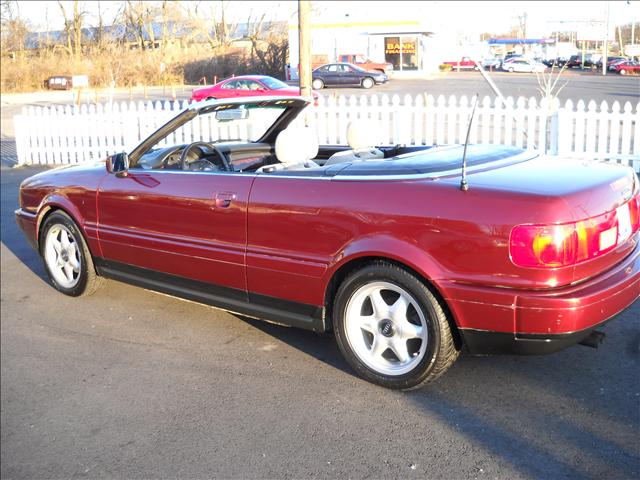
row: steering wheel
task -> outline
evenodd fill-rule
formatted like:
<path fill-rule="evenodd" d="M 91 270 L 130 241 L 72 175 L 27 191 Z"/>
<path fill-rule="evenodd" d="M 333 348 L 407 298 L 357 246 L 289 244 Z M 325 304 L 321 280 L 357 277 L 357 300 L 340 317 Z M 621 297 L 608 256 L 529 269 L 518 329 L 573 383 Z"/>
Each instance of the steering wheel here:
<path fill-rule="evenodd" d="M 180 157 L 180 166 L 181 170 L 189 170 L 188 156 L 192 149 L 199 148 L 204 153 L 201 147 L 206 147 L 214 152 L 221 160 L 223 164 L 225 170 L 229 171 L 230 169 L 229 165 L 225 156 L 212 144 L 207 142 L 202 141 L 198 141 L 190 144 L 184 149 Z"/>

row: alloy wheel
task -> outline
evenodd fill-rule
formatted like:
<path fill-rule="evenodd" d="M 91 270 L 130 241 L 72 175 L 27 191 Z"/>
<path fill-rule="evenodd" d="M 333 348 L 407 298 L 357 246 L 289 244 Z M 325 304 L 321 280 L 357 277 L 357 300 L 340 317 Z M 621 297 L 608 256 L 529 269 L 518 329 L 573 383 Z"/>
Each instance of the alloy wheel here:
<path fill-rule="evenodd" d="M 346 337 L 353 351 L 362 362 L 378 373 L 392 376 L 405 374 L 415 368 L 423 358 L 427 349 L 428 330 L 425 315 L 416 300 L 404 289 L 392 283 L 379 281 L 366 284 L 355 291 L 347 303 L 345 318 Z"/>
<path fill-rule="evenodd" d="M 81 261 L 80 248 L 74 236 L 68 228 L 61 224 L 56 224 L 48 230 L 45 242 L 45 260 L 49 270 L 57 283 L 61 286 L 68 289 L 73 288 L 79 281 L 81 269 Z"/>

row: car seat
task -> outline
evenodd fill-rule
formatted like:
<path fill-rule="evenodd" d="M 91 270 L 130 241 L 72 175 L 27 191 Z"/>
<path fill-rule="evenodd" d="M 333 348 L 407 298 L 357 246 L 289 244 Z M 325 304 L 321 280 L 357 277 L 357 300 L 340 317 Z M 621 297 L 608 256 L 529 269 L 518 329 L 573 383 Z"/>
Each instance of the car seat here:
<path fill-rule="evenodd" d="M 384 158 L 384 153 L 375 147 L 376 142 L 379 138 L 378 133 L 379 129 L 377 123 L 369 120 L 354 120 L 349 123 L 347 127 L 347 142 L 352 149 L 335 153 L 325 162 L 324 166 L 340 163 L 349 162 L 353 162 Z"/>
<path fill-rule="evenodd" d="M 319 166 L 312 159 L 316 157 L 319 149 L 317 136 L 311 128 L 307 127 L 289 127 L 278 134 L 275 144 L 275 153 L 276 157 L 280 163 L 261 167 L 257 172 L 270 172 L 280 170 L 299 169 L 317 167 Z"/>

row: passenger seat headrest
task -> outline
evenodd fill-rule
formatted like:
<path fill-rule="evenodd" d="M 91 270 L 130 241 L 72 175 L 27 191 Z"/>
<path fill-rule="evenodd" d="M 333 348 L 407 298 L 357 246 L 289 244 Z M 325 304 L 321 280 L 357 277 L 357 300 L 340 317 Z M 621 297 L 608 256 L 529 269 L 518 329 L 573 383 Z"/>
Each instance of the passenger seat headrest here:
<path fill-rule="evenodd" d="M 360 150 L 374 147 L 374 146 L 380 142 L 379 128 L 378 123 L 368 119 L 352 120 L 347 127 L 347 141 L 350 147 L 354 150 Z"/>
<path fill-rule="evenodd" d="M 298 165 L 316 157 L 319 149 L 317 136 L 311 127 L 289 127 L 278 134 L 275 144 L 275 153 L 278 160 L 285 165 Z"/>

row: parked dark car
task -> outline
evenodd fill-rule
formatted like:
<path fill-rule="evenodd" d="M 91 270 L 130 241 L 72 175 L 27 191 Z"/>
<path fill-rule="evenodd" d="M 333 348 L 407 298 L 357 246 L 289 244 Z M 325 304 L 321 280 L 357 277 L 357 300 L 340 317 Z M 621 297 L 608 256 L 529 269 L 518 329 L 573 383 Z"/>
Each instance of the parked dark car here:
<path fill-rule="evenodd" d="M 51 90 L 70 90 L 73 86 L 73 80 L 72 76 L 52 76 L 44 81 L 44 87 Z"/>
<path fill-rule="evenodd" d="M 572 55 L 566 63 L 566 67 L 569 68 L 581 68 L 583 64 L 582 63 L 582 56 L 580 55 Z"/>
<path fill-rule="evenodd" d="M 312 85 L 313 89 L 318 90 L 325 87 L 342 86 L 360 86 L 366 89 L 372 88 L 375 84 L 382 84 L 388 81 L 388 76 L 378 71 L 369 71 L 352 64 L 346 63 L 334 63 L 330 64 L 326 64 L 315 69 L 312 73 Z"/>
<path fill-rule="evenodd" d="M 204 101 L 193 103 L 130 152 L 113 155 L 102 162 L 55 169 L 34 175 L 21 183 L 16 218 L 29 243 L 38 249 L 53 287 L 72 297 L 93 293 L 105 276 L 250 316 L 320 332 L 333 332 L 346 361 L 364 378 L 389 388 L 408 389 L 427 383 L 448 370 L 462 350 L 472 353 L 551 353 L 583 340 L 592 344 L 604 334 L 593 331 L 633 303 L 640 294 L 640 180 L 630 167 L 546 157 L 536 152 L 501 145 L 405 146 L 375 145 L 375 124 L 360 118 L 347 126 L 349 146 L 318 146 L 316 132 L 295 123 L 310 100 L 285 96 Z M 460 182 L 463 151 L 466 155 L 468 189 Z M 568 382 L 575 372 L 565 371 Z"/>

